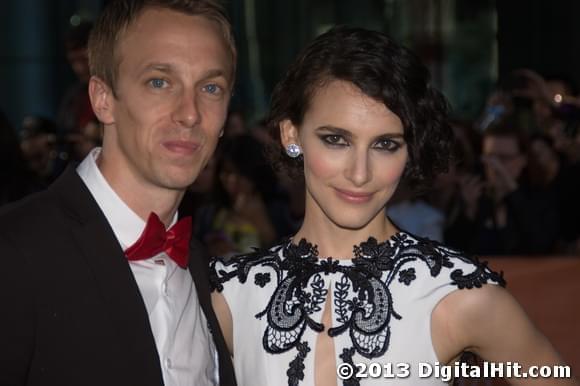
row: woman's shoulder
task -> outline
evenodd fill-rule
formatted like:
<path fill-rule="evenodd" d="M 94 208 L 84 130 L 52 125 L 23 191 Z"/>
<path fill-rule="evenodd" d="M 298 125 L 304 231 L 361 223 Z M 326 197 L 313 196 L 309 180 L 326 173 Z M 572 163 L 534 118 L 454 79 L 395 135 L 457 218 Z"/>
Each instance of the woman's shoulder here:
<path fill-rule="evenodd" d="M 431 277 L 438 277 L 444 271 L 448 272 L 450 283 L 460 289 L 480 288 L 483 284 L 491 283 L 505 286 L 505 281 L 503 277 L 503 273 L 499 273 L 491 269 L 486 261 L 482 261 L 477 257 L 446 245 L 440 242 L 414 235 L 403 230 L 391 238 L 392 245 L 396 250 L 397 260 L 405 260 L 412 258 L 423 262 L 428 266 Z"/>
<path fill-rule="evenodd" d="M 223 285 L 232 280 L 236 280 L 242 284 L 246 283 L 251 273 L 255 273 L 258 281 L 263 276 L 262 271 L 270 271 L 272 267 L 279 266 L 282 259 L 281 252 L 287 242 L 283 241 L 269 248 L 254 248 L 254 252 L 229 256 L 220 256 L 212 257 L 210 261 L 210 282 L 213 291 L 223 291 Z"/>

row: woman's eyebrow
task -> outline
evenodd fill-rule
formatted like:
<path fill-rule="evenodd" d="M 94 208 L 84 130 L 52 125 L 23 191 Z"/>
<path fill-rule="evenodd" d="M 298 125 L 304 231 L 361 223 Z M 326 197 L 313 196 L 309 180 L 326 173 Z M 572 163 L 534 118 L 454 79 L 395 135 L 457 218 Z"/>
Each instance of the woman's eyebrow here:
<path fill-rule="evenodd" d="M 344 136 L 348 138 L 352 138 L 354 136 L 353 135 L 349 130 L 342 128 L 330 125 L 324 125 L 316 128 L 315 131 L 326 131 L 330 132 L 334 134 L 338 134 Z"/>
<path fill-rule="evenodd" d="M 336 134 L 341 135 L 347 138 L 353 138 L 354 136 L 352 132 L 346 129 L 330 125 L 324 125 L 316 128 L 315 131 L 327 131 Z M 374 140 L 384 138 L 404 138 L 404 134 L 399 132 L 395 133 L 386 133 L 380 134 L 374 137 Z"/>

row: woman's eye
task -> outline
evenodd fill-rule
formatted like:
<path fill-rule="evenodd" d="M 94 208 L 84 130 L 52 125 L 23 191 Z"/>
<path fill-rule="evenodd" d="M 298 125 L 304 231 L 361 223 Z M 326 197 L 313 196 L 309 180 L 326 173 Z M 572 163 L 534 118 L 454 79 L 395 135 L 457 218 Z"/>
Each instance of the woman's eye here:
<path fill-rule="evenodd" d="M 325 135 L 321 136 L 321 138 L 326 144 L 333 145 L 338 145 L 343 146 L 347 145 L 347 143 L 341 135 Z"/>
<path fill-rule="evenodd" d="M 156 78 L 149 81 L 149 84 L 154 88 L 162 88 L 166 87 L 167 83 L 165 80 Z"/>
<path fill-rule="evenodd" d="M 377 141 L 374 147 L 377 149 L 386 151 L 393 152 L 399 149 L 401 146 L 399 143 L 390 139 L 384 139 Z"/>

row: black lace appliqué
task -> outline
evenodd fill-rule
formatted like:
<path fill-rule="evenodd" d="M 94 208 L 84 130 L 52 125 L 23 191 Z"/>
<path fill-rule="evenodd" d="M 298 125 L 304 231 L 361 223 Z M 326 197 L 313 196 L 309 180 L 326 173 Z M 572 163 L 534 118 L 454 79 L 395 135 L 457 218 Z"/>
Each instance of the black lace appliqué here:
<path fill-rule="evenodd" d="M 399 276 L 399 282 L 403 283 L 408 286 L 410 285 L 412 281 L 416 279 L 415 269 L 413 268 L 408 268 L 410 269 L 405 269 L 400 271 Z"/>
<path fill-rule="evenodd" d="M 305 368 L 304 361 L 309 351 L 311 350 L 307 342 L 300 342 L 296 346 L 298 353 L 295 359 L 292 360 L 289 365 L 289 369 L 287 370 L 288 382 L 288 386 L 297 386 L 304 378 L 304 370 Z"/>
<path fill-rule="evenodd" d="M 488 262 L 480 262 L 476 260 L 477 262 L 475 271 L 463 276 L 463 271 L 460 269 L 454 270 L 451 274 L 452 284 L 456 284 L 459 289 L 465 289 L 463 288 L 471 289 L 475 287 L 480 288 L 484 284 L 485 284 L 489 281 L 495 282 L 503 286 L 507 285 L 501 273 L 499 274 L 491 270 L 487 266 Z"/>
<path fill-rule="evenodd" d="M 355 353 L 355 348 L 344 348 L 342 353 L 339 356 L 340 359 L 342 359 L 343 363 L 350 364 L 355 371 L 348 379 L 343 379 L 343 386 L 360 386 L 360 382 L 356 376 L 356 372 L 357 368 L 354 364 L 352 359 Z"/>
<path fill-rule="evenodd" d="M 306 327 L 318 332 L 324 331 L 324 326 L 313 319 L 327 298 L 328 292 L 324 277 L 331 273 L 340 273 L 340 279 L 334 282 L 332 291 L 337 324 L 326 332 L 332 337 L 348 332 L 352 345 L 339 356 L 346 362 L 356 353 L 370 359 L 380 357 L 388 350 L 390 338 L 390 320 L 405 317 L 398 314 L 389 287 L 396 280 L 410 287 L 417 278 L 416 266 L 418 262 L 426 265 L 432 277 L 437 277 L 444 268 L 453 269 L 453 258 L 465 262 L 474 267 L 472 272 L 464 274 L 460 268 L 450 272 L 451 283 L 459 288 L 474 288 L 491 281 L 504 285 L 503 277 L 489 269 L 486 264 L 467 257 L 434 241 L 413 237 L 402 231 L 381 244 L 374 237 L 354 247 L 354 258 L 351 265 L 341 265 L 338 260 L 330 258 L 322 259 L 318 257 L 317 247 L 303 239 L 297 244 L 286 242 L 267 251 L 259 250 L 253 253 L 222 262 L 227 269 L 216 272 L 215 261 L 211 265 L 211 285 L 220 292 L 223 288 L 223 283 L 236 277 L 241 283 L 245 282 L 252 267 L 271 268 L 276 278 L 277 287 L 265 309 L 256 315 L 257 319 L 267 316 L 267 326 L 263 336 L 263 346 L 266 351 L 273 354 L 282 353 L 295 348 L 300 352 L 288 371 L 289 380 L 297 384 L 303 377 L 303 362 L 308 347 L 300 343 Z M 255 284 L 260 285 L 266 277 L 255 275 Z M 358 385 L 357 379 L 344 381 L 347 386 Z"/>
<path fill-rule="evenodd" d="M 271 281 L 270 274 L 271 273 L 257 273 L 254 277 L 254 283 L 262 288 L 266 286 L 265 285 Z"/>

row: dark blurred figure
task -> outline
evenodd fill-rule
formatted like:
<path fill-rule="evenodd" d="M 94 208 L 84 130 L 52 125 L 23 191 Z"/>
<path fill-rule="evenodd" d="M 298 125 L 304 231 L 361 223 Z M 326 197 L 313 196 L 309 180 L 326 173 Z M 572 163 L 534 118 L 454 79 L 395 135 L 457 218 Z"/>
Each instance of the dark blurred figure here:
<path fill-rule="evenodd" d="M 71 28 L 66 36 L 65 47 L 67 59 L 77 79 L 77 81 L 67 89 L 60 105 L 57 118 L 57 124 L 64 138 L 74 142 L 77 139 L 76 134 L 81 133 L 86 126 L 97 121 L 92 109 L 88 94 L 88 82 L 90 77 L 88 59 L 87 48 L 90 32 L 92 28 L 92 23 L 88 22 L 83 22 L 76 26 Z"/>
<path fill-rule="evenodd" d="M 527 164 L 527 140 L 513 119 L 505 119 L 490 126 L 483 135 L 481 160 L 483 171 L 483 176 L 474 175 L 463 178 L 461 188 L 462 211 L 447 230 L 446 241 L 452 245 L 471 253 L 491 255 L 539 254 L 553 251 L 559 230 L 559 220 L 555 199 L 552 195 L 531 189 L 526 180 L 525 168 Z"/>
<path fill-rule="evenodd" d="M 278 197 L 283 198 L 286 206 L 283 211 L 283 218 L 279 221 L 284 225 L 279 227 L 279 233 L 283 236 L 295 233 L 300 227 L 303 221 L 305 209 L 305 189 L 304 178 L 296 178 L 278 167 L 274 172 L 278 186 Z M 279 146 L 274 140 L 267 126 L 267 118 L 259 120 L 249 128 L 249 134 L 262 144 L 266 150 L 266 157 L 269 161 L 270 165 L 276 164 L 276 155 L 270 153 L 279 151 Z"/>
<path fill-rule="evenodd" d="M 250 134 L 222 138 L 218 151 L 219 156 L 215 165 L 215 174 L 206 178 L 214 183 L 213 203 L 200 207 L 195 216 L 197 237 L 205 243 L 211 255 L 227 255 L 252 251 L 254 247 L 270 247 L 278 238 L 288 235 L 292 230 L 288 218 L 288 202 L 280 195 L 275 175 L 265 158 L 263 145 Z"/>
<path fill-rule="evenodd" d="M 83 127 L 82 127 L 78 133 L 72 133 L 67 136 L 66 140 L 66 148 L 68 152 L 70 160 L 79 162 L 85 158 L 93 148 L 102 146 L 102 139 L 103 135 L 102 126 L 98 121 L 90 121 Z"/>
<path fill-rule="evenodd" d="M 429 196 L 432 192 L 428 191 L 417 194 L 405 181 L 401 181 L 399 184 L 395 193 L 389 202 L 386 211 L 387 215 L 398 228 L 403 229 L 415 235 L 437 241 L 443 242 L 443 233 L 445 221 L 445 215 L 443 211 L 429 203 Z"/>
<path fill-rule="evenodd" d="M 255 124 L 249 127 L 248 133 L 255 138 L 267 148 L 272 144 L 273 140 L 271 136 L 268 131 L 266 119 L 263 118 L 258 120 Z"/>
<path fill-rule="evenodd" d="M 28 168 L 20 147 L 19 141 L 15 131 L 4 114 L 0 110 L 0 206 L 19 199 L 42 188 L 41 184 L 37 181 L 33 174 Z"/>
<path fill-rule="evenodd" d="M 573 81 L 561 75 L 547 77 L 543 80 L 544 84 L 536 86 L 544 88 L 545 92 L 537 91 L 533 94 L 533 103 L 535 116 L 539 126 L 543 133 L 548 133 L 554 125 L 562 124 L 573 124 L 579 117 L 572 115 L 573 111 L 567 111 L 567 107 L 561 103 L 577 95 L 577 89 Z"/>
<path fill-rule="evenodd" d="M 529 79 L 520 73 L 520 71 L 515 71 L 501 79 L 496 88 L 490 95 L 487 100 L 486 106 L 481 117 L 476 121 L 476 127 L 482 136 L 488 129 L 502 124 L 502 122 L 509 121 L 511 125 L 515 126 L 522 136 L 529 136 L 541 131 L 536 115 L 535 98 L 536 92 L 531 88 Z"/>
<path fill-rule="evenodd" d="M 532 106 L 535 120 L 536 132 L 548 135 L 552 138 L 554 148 L 563 156 L 563 161 L 571 165 L 580 163 L 580 101 L 576 84 L 570 79 L 563 75 L 547 77 L 545 78 L 530 69 L 521 69 L 514 72 L 512 78 L 516 80 L 512 93 L 518 100 L 527 100 Z"/>
<path fill-rule="evenodd" d="M 215 195 L 214 190 L 216 186 L 217 170 L 217 162 L 220 157 L 219 154 L 220 147 L 218 147 L 204 168 L 200 172 L 197 179 L 194 182 L 187 190 L 180 204 L 178 212 L 180 217 L 191 216 L 194 220 L 194 233 L 199 234 L 203 232 L 198 229 L 205 226 L 200 224 L 199 216 L 201 211 L 207 211 L 206 207 L 211 207 L 215 200 Z"/>
<path fill-rule="evenodd" d="M 452 150 L 450 166 L 447 172 L 439 174 L 435 179 L 431 190 L 427 192 L 424 196 L 425 201 L 444 214 L 442 231 L 444 240 L 446 229 L 455 223 L 458 217 L 462 213 L 464 206 L 463 201 L 461 197 L 465 187 L 474 178 L 483 174 L 480 157 L 481 141 L 481 136 L 478 131 L 474 129 L 474 124 L 469 121 L 452 120 L 451 125 L 454 135 L 454 142 Z"/>
<path fill-rule="evenodd" d="M 557 248 L 557 252 L 564 253 L 580 254 L 580 208 L 580 186 L 578 182 L 580 178 L 580 165 L 572 165 L 566 162 L 554 147 L 552 138 L 544 134 L 539 134 L 530 139 L 529 162 L 529 176 L 531 187 L 545 195 L 553 198 L 558 210 L 560 222 Z"/>
<path fill-rule="evenodd" d="M 234 137 L 239 135 L 246 134 L 246 125 L 244 117 L 241 111 L 235 110 L 231 110 L 228 114 L 227 120 L 226 120 L 224 128 L 224 135 L 227 137 Z"/>
<path fill-rule="evenodd" d="M 36 116 L 27 116 L 23 120 L 20 132 L 20 146 L 25 160 L 29 168 L 44 185 L 50 184 L 58 175 L 62 170 L 62 166 L 60 162 L 59 156 L 57 136 L 57 129 L 54 122 L 47 118 Z"/>

